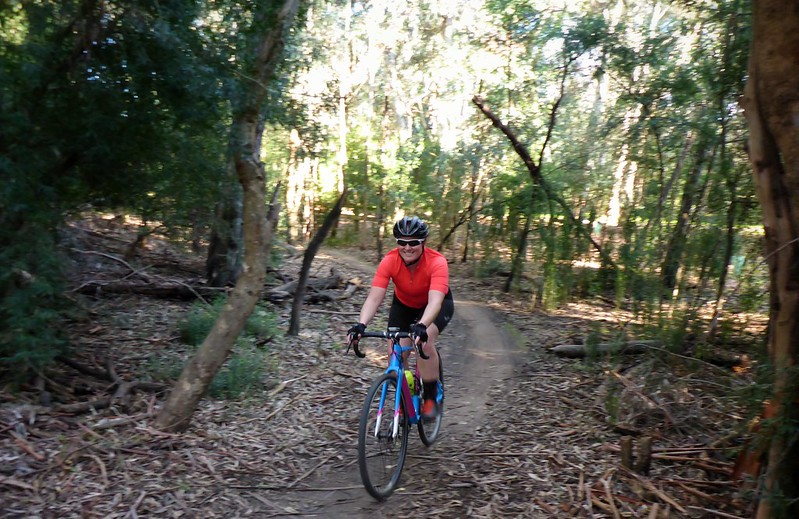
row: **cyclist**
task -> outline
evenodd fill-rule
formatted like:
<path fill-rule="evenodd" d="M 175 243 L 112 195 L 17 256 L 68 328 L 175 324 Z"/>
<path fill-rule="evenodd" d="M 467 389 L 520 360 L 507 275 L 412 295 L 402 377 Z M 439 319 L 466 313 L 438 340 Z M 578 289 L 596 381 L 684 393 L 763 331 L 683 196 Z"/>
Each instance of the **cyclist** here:
<path fill-rule="evenodd" d="M 417 358 L 425 397 L 422 408 L 422 419 L 434 420 L 439 412 L 436 400 L 438 391 L 439 363 L 436 341 L 454 314 L 454 302 L 449 285 L 448 265 L 445 257 L 437 251 L 424 247 L 429 233 L 429 226 L 416 216 L 400 218 L 393 227 L 393 234 L 397 242 L 397 248 L 393 249 L 382 259 L 375 273 L 369 293 L 360 311 L 359 322 L 348 329 L 348 338 L 358 340 L 384 300 L 390 281 L 394 282 L 394 294 L 389 312 L 388 327 L 397 327 L 402 331 L 411 331 L 429 359 Z M 403 339 L 403 346 L 411 345 L 409 339 Z"/>

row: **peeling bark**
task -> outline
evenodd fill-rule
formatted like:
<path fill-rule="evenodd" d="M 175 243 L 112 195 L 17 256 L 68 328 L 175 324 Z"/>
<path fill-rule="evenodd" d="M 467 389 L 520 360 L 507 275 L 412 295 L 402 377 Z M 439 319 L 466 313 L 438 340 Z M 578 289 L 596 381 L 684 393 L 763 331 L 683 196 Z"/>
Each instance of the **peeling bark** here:
<path fill-rule="evenodd" d="M 775 372 L 772 402 L 778 409 L 774 427 L 769 428 L 765 440 L 769 442 L 760 500 L 756 518 L 799 517 L 799 444 L 796 440 L 796 425 L 799 421 L 799 401 L 796 397 L 797 362 L 799 355 L 799 220 L 799 74 L 799 7 L 795 0 L 754 0 L 753 5 L 753 37 L 749 65 L 749 77 L 742 102 L 750 132 L 748 144 L 756 191 L 763 208 L 765 236 L 765 250 L 770 272 L 770 310 L 768 350 Z"/>

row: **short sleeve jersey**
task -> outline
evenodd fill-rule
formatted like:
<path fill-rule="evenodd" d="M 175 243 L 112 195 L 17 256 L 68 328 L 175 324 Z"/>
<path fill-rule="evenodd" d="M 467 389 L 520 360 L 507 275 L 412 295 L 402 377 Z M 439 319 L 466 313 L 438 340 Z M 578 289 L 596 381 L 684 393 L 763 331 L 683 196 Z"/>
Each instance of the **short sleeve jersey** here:
<path fill-rule="evenodd" d="M 448 293 L 449 287 L 448 265 L 445 257 L 437 251 L 426 248 L 412 273 L 399 255 L 399 250 L 395 248 L 382 259 L 373 278 L 372 285 L 381 288 L 388 288 L 389 282 L 393 280 L 395 287 L 394 292 L 399 301 L 412 308 L 424 308 L 428 302 L 428 291 L 433 290 Z"/>

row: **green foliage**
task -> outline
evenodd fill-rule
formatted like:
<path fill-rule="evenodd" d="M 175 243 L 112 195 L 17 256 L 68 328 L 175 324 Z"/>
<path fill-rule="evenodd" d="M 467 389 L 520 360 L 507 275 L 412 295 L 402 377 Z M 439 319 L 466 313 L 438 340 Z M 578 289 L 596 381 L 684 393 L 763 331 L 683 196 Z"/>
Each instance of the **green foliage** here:
<path fill-rule="evenodd" d="M 596 361 L 599 355 L 598 345 L 601 341 L 602 334 L 596 330 L 591 330 L 587 335 L 584 342 L 585 352 L 585 362 L 590 363 Z"/>
<path fill-rule="evenodd" d="M 15 233 L 13 228 L 0 227 L 0 264 L 5 265 L 0 274 L 0 379 L 11 378 L 20 383 L 32 375 L 32 370 L 42 369 L 67 348 L 67 339 L 63 331 L 63 314 L 69 308 L 62 296 L 62 290 L 60 266 L 61 259 L 54 251 L 53 236 L 34 221 L 19 224 L 21 232 Z"/>
<path fill-rule="evenodd" d="M 258 304 L 247 322 L 244 331 L 237 341 L 233 351 L 224 365 L 215 376 L 209 388 L 209 394 L 214 397 L 232 399 L 257 391 L 262 387 L 265 374 L 269 369 L 267 352 L 259 346 L 273 339 L 277 334 L 277 325 L 275 315 L 264 305 Z M 178 323 L 181 340 L 193 346 L 199 346 L 208 334 L 225 302 L 225 298 L 221 297 L 215 300 L 212 305 L 200 302 L 194 304 L 183 320 Z M 182 368 L 182 362 L 162 362 L 157 366 L 150 366 L 152 376 L 169 380 L 176 378 Z"/>
<path fill-rule="evenodd" d="M 733 254 L 752 269 L 733 269 L 724 288 L 735 290 L 727 307 L 736 311 L 763 310 L 767 280 L 766 268 L 759 268 L 761 230 L 742 238 L 747 226 L 761 225 L 747 158 L 740 145 L 747 131 L 736 107 L 745 76 L 750 31 L 746 0 L 721 3 L 708 10 L 684 2 L 656 9 L 649 3 L 624 3 L 609 11 L 587 3 L 565 3 L 557 9 L 515 0 L 488 0 L 449 12 L 447 3 L 434 1 L 400 7 L 391 3 L 315 3 L 305 26 L 290 32 L 285 60 L 266 89 L 263 161 L 269 187 L 298 171 L 303 174 L 303 199 L 295 213 L 303 224 L 326 213 L 337 193 L 321 192 L 343 171 L 350 208 L 359 220 L 334 239 L 351 242 L 356 228 L 403 211 L 427 216 L 435 233 L 461 225 L 449 239 L 450 254 L 467 247 L 479 276 L 506 270 L 527 217 L 534 223 L 529 239 L 533 270 L 542 274 L 542 303 L 550 309 L 574 298 L 615 291 L 616 302 L 651 324 L 685 327 L 727 271 L 726 237 L 718 229 L 733 229 Z M 50 359 L 64 344 L 58 334 L 63 282 L 54 238 L 63 218 L 88 206 L 126 211 L 142 218 L 144 230 L 158 226 L 171 237 L 185 238 L 210 227 L 214 207 L 232 180 L 228 168 L 230 121 L 252 85 L 253 41 L 272 25 L 281 2 L 134 1 L 108 4 L 64 1 L 0 3 L 0 260 L 10 267 L 0 276 L 3 359 Z M 504 134 L 467 100 L 477 92 L 538 165 L 545 183 L 586 227 L 605 222 L 612 195 L 620 206 L 620 220 L 592 234 L 617 265 L 597 259 L 594 248 L 576 228 L 564 208 L 531 180 L 529 171 Z M 689 218 L 683 249 L 673 263 L 680 273 L 676 298 L 664 291 L 657 276 L 678 221 Z M 183 332 L 192 344 L 203 340 L 212 317 L 193 316 Z M 682 195 L 692 195 L 687 215 L 683 215 Z M 458 219 L 469 209 L 475 210 L 467 225 Z M 688 171 L 698 172 L 695 183 L 686 186 Z M 36 281 L 19 285 L 21 271 Z M 338 156 L 344 138 L 348 157 Z"/>
<path fill-rule="evenodd" d="M 94 11 L 100 5 L 78 1 L 6 3 L 0 5 L 0 137 L 0 254 L 5 269 L 0 285 L 0 328 L 3 362 L 42 364 L 62 350 L 66 340 L 60 332 L 59 320 L 65 307 L 59 299 L 64 282 L 56 250 L 56 232 L 65 216 L 89 205 L 101 208 L 124 208 L 150 222 L 157 220 L 169 226 L 200 225 L 210 215 L 225 157 L 225 105 L 220 102 L 219 78 L 225 64 L 195 25 L 201 3 L 181 0 L 161 5 L 146 1 L 134 1 L 125 5 L 103 4 L 104 12 Z M 31 276 L 32 282 L 20 285 L 19 276 Z"/>
<path fill-rule="evenodd" d="M 201 344 L 210 331 L 225 300 L 221 298 L 216 300 L 213 306 L 209 307 L 201 303 L 196 303 L 184 319 L 178 323 L 181 341 L 192 346 L 197 346 Z"/>
<path fill-rule="evenodd" d="M 275 370 L 274 363 L 270 360 L 268 350 L 254 345 L 252 339 L 240 338 L 236 343 L 230 356 L 225 363 L 216 374 L 209 388 L 208 393 L 211 397 L 234 400 L 249 395 L 257 394 L 264 386 L 265 378 Z M 157 381 L 172 383 L 180 376 L 184 363 L 179 357 L 152 356 L 144 369 L 143 375 Z"/>
<path fill-rule="evenodd" d="M 174 383 L 179 377 L 184 366 L 184 360 L 176 356 L 168 355 L 150 355 L 141 369 L 140 377 L 169 384 Z"/>
<path fill-rule="evenodd" d="M 488 278 L 496 276 L 501 272 L 507 270 L 508 266 L 498 255 L 488 255 L 481 258 L 477 265 L 475 273 L 476 277 L 483 278 Z"/>
<path fill-rule="evenodd" d="M 263 388 L 265 375 L 269 370 L 267 352 L 254 346 L 246 341 L 238 341 L 231 356 L 226 363 L 215 376 L 209 388 L 209 395 L 215 398 L 234 399 L 256 393 Z"/>
<path fill-rule="evenodd" d="M 210 305 L 204 302 L 196 302 L 182 320 L 178 324 L 181 339 L 184 343 L 194 346 L 199 346 L 204 340 L 210 331 L 226 301 L 225 297 L 219 297 Z M 260 342 L 264 342 L 270 340 L 277 335 L 277 325 L 275 316 L 264 304 L 258 304 L 249 318 L 243 331 L 243 338 L 252 338 Z"/>
<path fill-rule="evenodd" d="M 621 389 L 616 385 L 612 385 L 607 391 L 604 400 L 604 407 L 607 421 L 610 425 L 614 425 L 618 422 L 619 414 L 621 410 Z"/>

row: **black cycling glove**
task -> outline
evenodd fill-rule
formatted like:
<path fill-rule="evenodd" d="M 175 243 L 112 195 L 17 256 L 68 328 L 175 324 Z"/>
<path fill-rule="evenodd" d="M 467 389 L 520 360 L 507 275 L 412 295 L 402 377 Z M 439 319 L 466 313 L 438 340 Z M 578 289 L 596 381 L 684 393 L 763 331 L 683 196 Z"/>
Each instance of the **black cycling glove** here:
<path fill-rule="evenodd" d="M 360 338 L 366 329 L 366 325 L 362 323 L 359 323 L 352 326 L 348 331 L 348 336 L 350 336 L 351 340 L 356 340 Z"/>
<path fill-rule="evenodd" d="M 418 338 L 424 343 L 428 341 L 427 326 L 422 323 L 417 323 L 411 326 L 411 333 Z"/>

